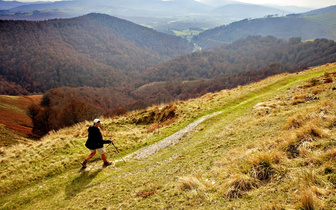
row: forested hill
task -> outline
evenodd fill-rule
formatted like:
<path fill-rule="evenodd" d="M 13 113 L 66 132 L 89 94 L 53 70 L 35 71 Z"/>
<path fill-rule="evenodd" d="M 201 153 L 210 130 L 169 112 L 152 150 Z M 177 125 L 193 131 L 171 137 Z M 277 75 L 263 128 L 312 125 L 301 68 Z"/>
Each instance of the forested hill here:
<path fill-rule="evenodd" d="M 275 17 L 271 16 L 263 18 L 250 20 L 246 19 L 205 31 L 197 36 L 193 37 L 193 41 L 203 48 L 208 48 L 221 45 L 225 43 L 231 43 L 239 39 L 249 36 L 257 35 L 266 36 L 271 35 L 283 39 L 288 39 L 292 37 L 300 37 L 304 40 L 323 38 L 336 40 L 336 6 L 331 7 L 302 14 L 288 15 L 285 17 Z"/>
<path fill-rule="evenodd" d="M 270 36 L 266 37 L 256 36 L 250 36 L 245 39 L 241 39 L 236 41 L 231 44 L 222 45 L 211 49 L 182 56 L 158 65 L 145 71 L 143 75 L 144 80 L 154 82 L 161 81 L 165 81 L 177 78 L 184 80 L 207 79 L 213 78 L 217 76 L 234 75 L 244 71 L 266 69 L 278 69 L 282 71 L 287 71 L 294 68 L 299 69 L 304 69 L 308 67 L 324 64 L 330 62 L 336 62 L 336 44 L 333 40 L 321 39 L 317 39 L 313 41 L 305 42 L 301 42 L 301 38 L 291 38 L 287 41 Z"/>
<path fill-rule="evenodd" d="M 140 26 L 128 21 L 102 14 L 89 14 L 78 18 L 54 20 L 36 22 L 24 21 L 14 21 L 0 20 L 0 77 L 10 83 L 14 82 L 30 92 L 43 92 L 49 89 L 65 86 L 77 87 L 82 86 L 91 86 L 95 87 L 116 86 L 127 82 L 133 78 L 137 78 L 144 69 L 177 56 L 193 51 L 193 45 L 184 39 L 160 33 L 148 28 Z"/>

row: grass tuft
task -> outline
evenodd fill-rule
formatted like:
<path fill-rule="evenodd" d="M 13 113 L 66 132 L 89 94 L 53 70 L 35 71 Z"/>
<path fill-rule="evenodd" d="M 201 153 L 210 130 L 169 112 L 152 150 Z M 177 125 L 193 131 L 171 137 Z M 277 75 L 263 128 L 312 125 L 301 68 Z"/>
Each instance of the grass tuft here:
<path fill-rule="evenodd" d="M 253 177 L 261 181 L 265 181 L 270 179 L 271 178 L 274 173 L 275 175 L 276 170 L 273 166 L 273 164 L 276 162 L 280 162 L 279 157 L 274 154 L 270 154 L 269 152 L 260 152 L 253 156 L 249 161 L 251 163 L 252 167 L 251 172 L 250 172 L 252 176 Z"/>
<path fill-rule="evenodd" d="M 238 175 L 233 176 L 235 177 L 230 178 L 225 182 L 227 183 L 224 187 L 224 195 L 226 198 L 233 199 L 241 198 L 245 193 L 258 187 L 259 185 L 259 181 L 253 178 L 248 175 L 244 174 L 240 174 Z"/>
<path fill-rule="evenodd" d="M 302 113 L 301 113 L 294 115 L 295 116 L 289 118 L 287 122 L 287 126 L 286 124 L 285 129 L 295 129 L 299 128 L 303 126 L 305 121 L 305 116 L 307 116 Z"/>
<path fill-rule="evenodd" d="M 335 161 L 336 159 L 336 148 L 332 148 L 327 151 L 326 152 L 324 156 L 326 160 L 330 160 Z"/>
<path fill-rule="evenodd" d="M 205 185 L 199 180 L 201 179 L 195 176 L 186 176 L 184 177 L 179 178 L 179 188 L 184 191 L 195 190 L 203 190 L 205 189 Z"/>
<path fill-rule="evenodd" d="M 307 189 L 303 191 L 301 195 L 300 201 L 301 205 L 300 208 L 304 210 L 313 210 L 315 209 L 313 193 L 309 190 Z"/>

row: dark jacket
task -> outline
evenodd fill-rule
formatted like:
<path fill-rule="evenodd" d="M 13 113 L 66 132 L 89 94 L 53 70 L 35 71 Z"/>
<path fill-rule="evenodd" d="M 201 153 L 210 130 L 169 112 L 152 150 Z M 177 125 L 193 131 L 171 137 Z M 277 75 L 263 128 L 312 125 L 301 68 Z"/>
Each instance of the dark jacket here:
<path fill-rule="evenodd" d="M 111 142 L 103 139 L 102 135 L 99 128 L 98 128 L 94 126 L 90 126 L 88 129 L 89 135 L 88 133 L 88 138 L 85 145 L 88 149 L 94 150 L 95 149 L 102 148 L 104 144 L 108 144 Z"/>

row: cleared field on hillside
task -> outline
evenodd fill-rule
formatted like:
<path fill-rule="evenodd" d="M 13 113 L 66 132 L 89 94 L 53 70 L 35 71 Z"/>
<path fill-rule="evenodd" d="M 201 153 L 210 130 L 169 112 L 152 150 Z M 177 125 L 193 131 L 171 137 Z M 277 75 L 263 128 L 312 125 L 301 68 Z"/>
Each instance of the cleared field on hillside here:
<path fill-rule="evenodd" d="M 32 136 L 32 122 L 28 115 L 28 107 L 32 104 L 39 104 L 42 97 L 42 95 L 24 96 L 10 96 L 0 95 L 0 128 L 1 132 L 0 137 L 0 146 L 9 146 L 17 144 L 18 142 L 22 142 L 27 141 L 26 137 Z"/>

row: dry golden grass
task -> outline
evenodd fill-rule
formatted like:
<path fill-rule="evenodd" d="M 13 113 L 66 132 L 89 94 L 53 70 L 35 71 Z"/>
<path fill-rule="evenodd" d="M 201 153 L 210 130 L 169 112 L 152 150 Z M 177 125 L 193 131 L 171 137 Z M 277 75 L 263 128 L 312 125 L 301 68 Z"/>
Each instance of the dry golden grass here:
<path fill-rule="evenodd" d="M 248 160 L 252 167 L 250 172 L 252 176 L 253 177 L 261 181 L 265 181 L 271 179 L 274 174 L 276 173 L 276 168 L 272 165 L 280 163 L 280 157 L 276 154 L 278 153 L 273 153 L 273 151 L 266 151 L 268 152 L 263 151 L 255 154 Z"/>
<path fill-rule="evenodd" d="M 305 210 L 312 210 L 316 209 L 315 207 L 313 193 L 309 190 L 305 189 L 307 190 L 304 190 L 301 194 L 301 204 L 300 208 L 304 209 Z"/>
<path fill-rule="evenodd" d="M 183 177 L 179 178 L 179 188 L 184 191 L 193 190 L 203 190 L 205 189 L 205 185 L 202 182 L 199 177 L 193 176 L 185 176 L 187 177 Z"/>
<path fill-rule="evenodd" d="M 306 100 L 299 104 L 291 102 L 291 98 L 298 99 L 296 91 L 302 92 L 301 88 L 295 88 L 284 95 L 277 97 L 270 101 L 257 104 L 253 110 L 255 115 L 260 121 L 260 125 L 268 125 L 265 121 L 269 121 L 271 117 L 284 113 L 288 116 L 286 124 L 282 128 L 281 134 L 273 140 L 271 139 L 260 139 L 254 142 L 250 142 L 246 147 L 237 149 L 230 150 L 227 155 L 221 159 L 216 161 L 213 170 L 223 181 L 226 187 L 226 196 L 230 198 L 241 198 L 244 193 L 229 187 L 233 181 L 226 181 L 232 177 L 243 172 L 245 177 L 250 175 L 254 180 L 271 182 L 283 180 L 285 188 L 292 188 L 296 186 L 293 181 L 298 180 L 298 187 L 303 184 L 310 186 L 313 191 L 313 195 L 304 191 L 302 195 L 299 208 L 306 209 L 324 209 L 325 205 L 324 198 L 332 195 L 333 184 L 335 183 L 335 170 L 332 164 L 325 162 L 325 160 L 335 160 L 335 135 L 331 130 L 335 131 L 335 123 L 336 109 L 335 102 L 336 96 L 330 92 L 334 85 L 328 84 L 316 83 L 318 87 L 308 84 L 305 88 L 313 88 L 314 94 L 320 94 L 313 101 Z M 286 209 L 283 205 L 269 204 L 266 209 Z M 282 100 L 289 97 L 289 104 L 285 100 L 280 106 L 276 106 L 276 100 Z M 258 185 L 254 185 L 254 190 L 264 186 L 263 182 L 259 182 Z M 236 135 L 239 131 L 236 130 L 229 135 Z M 248 120 L 251 127 L 251 122 L 257 124 L 256 121 Z M 307 167 L 307 170 L 301 171 L 303 167 Z M 303 91 L 309 93 L 309 89 Z M 307 96 L 303 94 L 302 99 Z M 303 106 L 297 110 L 298 106 Z M 315 171 L 312 167 L 317 168 Z M 324 163 L 325 167 L 321 167 Z M 322 79 L 315 79 L 319 81 Z"/>
<path fill-rule="evenodd" d="M 295 77 L 309 78 L 321 71 L 336 71 L 336 64 L 331 64 L 294 75 L 281 75 L 247 86 L 228 91 L 223 91 L 187 101 L 157 106 L 112 119 L 102 119 L 104 139 L 113 139 L 123 155 L 158 141 L 182 128 L 200 116 L 222 110 L 223 114 L 216 116 L 202 124 L 193 132 L 184 137 L 182 141 L 143 160 L 130 160 L 125 164 L 102 170 L 94 170 L 84 174 L 78 174 L 73 165 L 84 158 L 87 151 L 84 146 L 87 135 L 87 128 L 91 123 L 87 122 L 55 132 L 51 133 L 39 142 L 1 150 L 0 168 L 3 179 L 0 184 L 3 197 L 0 204 L 9 208 L 17 208 L 81 209 L 85 208 L 102 209 L 283 209 L 336 209 L 335 188 L 336 183 L 335 152 L 336 142 L 336 104 L 335 83 L 322 83 L 323 76 L 314 78 L 303 84 L 290 83 Z M 116 158 L 114 148 L 108 147 L 109 157 Z M 302 100 L 302 103 L 293 103 L 294 100 Z M 36 179 L 36 184 L 26 185 Z M 44 162 L 47 157 L 52 157 L 50 161 Z M 15 187 L 23 191 L 14 191 Z M 96 156 L 97 162 L 102 160 Z"/>
<path fill-rule="evenodd" d="M 223 193 L 224 197 L 231 199 L 235 199 L 240 198 L 249 191 L 254 189 L 258 187 L 259 185 L 259 181 L 245 174 L 237 174 L 232 177 L 226 179 L 226 183 L 223 185 L 219 191 Z"/>
<path fill-rule="evenodd" d="M 324 156 L 327 160 L 331 160 L 335 161 L 336 159 L 336 148 L 331 148 L 327 150 Z M 334 139 L 333 141 L 335 141 Z"/>

